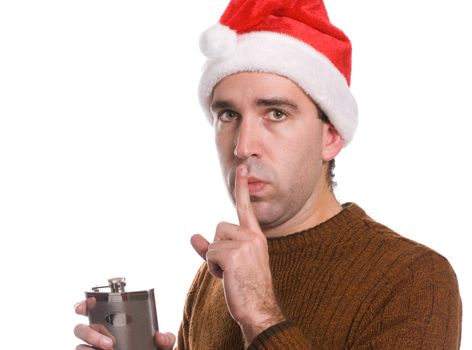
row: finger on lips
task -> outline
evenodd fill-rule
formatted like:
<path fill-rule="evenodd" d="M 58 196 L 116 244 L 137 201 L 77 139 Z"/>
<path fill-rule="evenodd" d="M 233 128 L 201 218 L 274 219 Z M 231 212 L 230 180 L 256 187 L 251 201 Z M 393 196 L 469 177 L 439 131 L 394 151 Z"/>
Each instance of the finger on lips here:
<path fill-rule="evenodd" d="M 248 171 L 246 165 L 240 165 L 236 171 L 235 190 L 235 198 L 236 208 L 238 216 L 240 226 L 251 230 L 256 232 L 261 230 L 260 228 L 252 208 L 251 203 L 249 191 L 248 180 Z"/>
<path fill-rule="evenodd" d="M 240 249 L 242 241 L 249 241 L 255 239 L 254 233 L 262 233 L 252 208 L 249 191 L 248 180 L 248 168 L 244 165 L 240 165 L 237 169 L 235 183 L 235 199 L 239 225 L 222 222 L 218 224 L 215 233 L 214 242 L 210 244 L 205 238 L 198 234 L 191 237 L 191 243 L 193 247 L 202 258 L 207 261 L 209 270 L 212 275 L 221 279 L 225 269 L 224 265 L 231 251 Z"/>

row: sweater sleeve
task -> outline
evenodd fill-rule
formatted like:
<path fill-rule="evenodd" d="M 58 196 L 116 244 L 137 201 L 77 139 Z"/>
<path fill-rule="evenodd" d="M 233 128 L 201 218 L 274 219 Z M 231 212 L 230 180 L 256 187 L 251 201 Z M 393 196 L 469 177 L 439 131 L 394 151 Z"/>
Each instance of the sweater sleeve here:
<path fill-rule="evenodd" d="M 457 279 L 455 274 L 447 259 L 434 252 L 420 256 L 417 260 L 398 274 L 402 276 L 398 283 L 389 284 L 387 296 L 381 303 L 372 302 L 371 317 L 367 325 L 351 348 L 356 350 L 373 349 L 426 349 L 430 350 L 439 349 L 459 349 L 461 336 L 461 326 L 462 308 Z"/>
<path fill-rule="evenodd" d="M 299 328 L 291 321 L 285 321 L 270 327 L 257 336 L 247 349 L 248 350 L 311 350 L 312 347 Z"/>
<path fill-rule="evenodd" d="M 190 327 L 189 325 L 191 317 L 191 313 L 196 292 L 200 283 L 202 275 L 203 275 L 206 267 L 206 263 L 203 263 L 200 268 L 195 277 L 187 294 L 185 302 L 183 315 L 183 319 L 179 328 L 177 339 L 177 347 L 173 350 L 181 350 L 190 349 L 189 340 L 189 333 Z"/>

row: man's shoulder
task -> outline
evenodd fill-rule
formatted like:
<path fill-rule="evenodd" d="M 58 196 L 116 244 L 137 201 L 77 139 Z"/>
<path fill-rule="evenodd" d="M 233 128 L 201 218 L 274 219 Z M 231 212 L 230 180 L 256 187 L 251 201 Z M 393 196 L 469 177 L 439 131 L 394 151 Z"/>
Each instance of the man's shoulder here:
<path fill-rule="evenodd" d="M 371 218 L 364 212 L 358 211 L 359 215 L 355 218 L 346 233 L 346 242 L 353 241 L 352 248 L 346 246 L 345 258 L 351 259 L 352 273 L 349 277 L 359 282 L 351 285 L 352 295 L 362 301 L 358 309 L 359 321 L 358 326 L 359 332 L 365 333 L 368 328 L 372 334 L 364 339 L 387 339 L 390 331 L 394 335 L 421 333 L 424 348 L 433 348 L 430 344 L 447 342 L 456 344 L 460 337 L 461 311 L 462 306 L 457 277 L 449 261 L 442 255 L 433 249 L 403 235 Z M 412 341 L 406 337 L 399 336 L 398 341 Z M 420 344 L 411 346 L 411 348 L 419 348 Z"/>
<path fill-rule="evenodd" d="M 431 273 L 452 275 L 455 279 L 455 274 L 449 262 L 445 257 L 435 250 L 421 243 L 409 238 L 385 225 L 376 221 L 366 214 L 360 216 L 356 231 L 357 239 L 364 244 L 363 248 L 370 257 L 378 257 L 370 261 L 377 265 L 382 273 L 391 276 L 400 277 L 413 272 L 418 273 Z"/>

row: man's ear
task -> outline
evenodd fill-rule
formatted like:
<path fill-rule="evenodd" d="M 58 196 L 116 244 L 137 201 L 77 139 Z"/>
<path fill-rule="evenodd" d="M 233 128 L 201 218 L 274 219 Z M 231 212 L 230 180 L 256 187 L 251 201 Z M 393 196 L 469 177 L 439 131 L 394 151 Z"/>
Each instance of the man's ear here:
<path fill-rule="evenodd" d="M 323 123 L 323 146 L 322 155 L 323 161 L 329 161 L 335 158 L 338 153 L 340 152 L 344 145 L 344 141 L 339 132 L 335 129 L 333 125 L 329 123 Z"/>

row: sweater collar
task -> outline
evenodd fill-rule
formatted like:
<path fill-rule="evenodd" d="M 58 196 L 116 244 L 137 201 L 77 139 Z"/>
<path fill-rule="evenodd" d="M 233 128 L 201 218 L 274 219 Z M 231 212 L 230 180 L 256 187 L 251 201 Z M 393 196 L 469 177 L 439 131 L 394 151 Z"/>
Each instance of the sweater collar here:
<path fill-rule="evenodd" d="M 354 226 L 361 223 L 361 218 L 366 216 L 365 211 L 355 203 L 346 203 L 342 205 L 343 209 L 337 214 L 325 221 L 311 228 L 284 236 L 278 237 L 268 238 L 268 244 L 269 254 L 274 254 L 299 251 L 310 249 L 321 244 L 325 245 L 337 245 L 345 239 L 345 233 Z"/>

